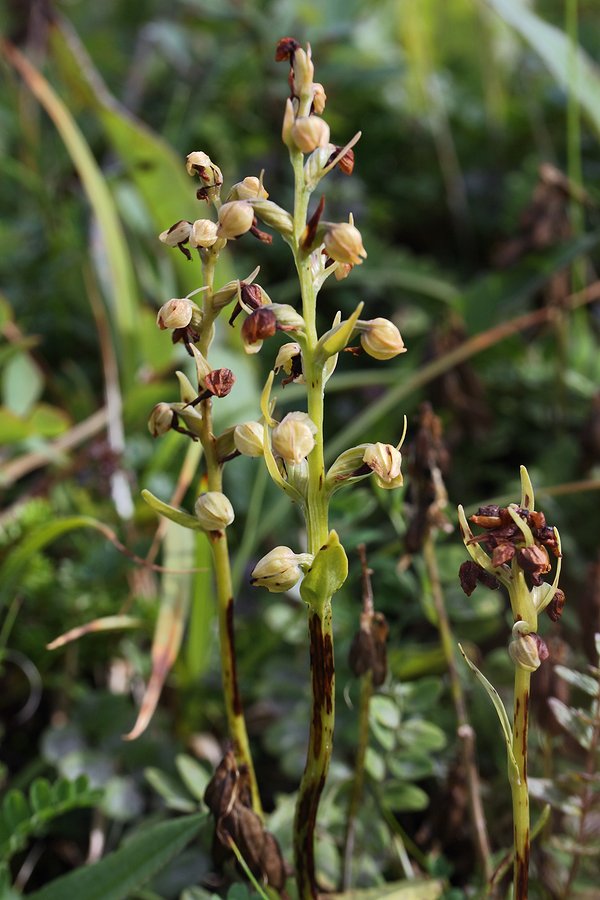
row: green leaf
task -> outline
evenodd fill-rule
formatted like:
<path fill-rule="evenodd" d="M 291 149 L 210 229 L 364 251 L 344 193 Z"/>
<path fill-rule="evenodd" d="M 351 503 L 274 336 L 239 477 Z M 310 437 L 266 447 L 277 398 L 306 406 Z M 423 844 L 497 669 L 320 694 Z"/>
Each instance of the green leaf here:
<path fill-rule="evenodd" d="M 44 385 L 43 378 L 39 368 L 27 353 L 19 353 L 11 358 L 5 366 L 2 382 L 2 396 L 4 404 L 17 415 L 27 416 L 34 403 L 40 398 Z"/>
<path fill-rule="evenodd" d="M 558 699 L 554 697 L 549 697 L 548 703 L 555 717 L 559 723 L 569 734 L 574 739 L 585 749 L 589 751 L 593 735 L 593 725 L 589 719 L 589 715 L 582 711 L 568 706 Z"/>
<path fill-rule="evenodd" d="M 2 815 L 9 828 L 14 831 L 25 821 L 27 821 L 30 815 L 30 808 L 24 795 L 21 791 L 13 789 L 8 791 L 4 799 L 2 806 Z"/>
<path fill-rule="evenodd" d="M 519 772 L 512 747 L 512 742 L 513 738 L 512 729 L 505 707 L 497 691 L 479 669 L 468 658 L 461 644 L 458 644 L 459 649 L 468 666 L 474 673 L 485 689 L 493 704 L 498 716 L 504 736 L 509 764 L 518 778 Z"/>
<path fill-rule="evenodd" d="M 194 798 L 200 801 L 203 801 L 205 791 L 208 783 L 212 775 L 193 758 L 185 754 L 180 754 L 176 756 L 175 762 L 180 777 Z"/>
<path fill-rule="evenodd" d="M 561 665 L 556 665 L 554 668 L 555 673 L 570 684 L 592 697 L 598 697 L 599 693 L 599 687 L 597 679 L 577 671 L 573 670 Z"/>
<path fill-rule="evenodd" d="M 45 778 L 41 777 L 34 780 L 31 786 L 29 795 L 31 806 L 34 812 L 39 812 L 51 805 L 52 801 L 52 791 L 50 782 Z"/>
<path fill-rule="evenodd" d="M 198 214 L 194 196 L 195 182 L 186 174 L 184 162 L 166 141 L 133 115 L 111 95 L 78 36 L 65 20 L 61 24 L 49 27 L 51 47 L 74 101 L 77 95 L 83 98 L 86 107 L 94 109 L 110 141 L 126 168 L 128 174 L 143 200 L 148 214 L 152 220 L 157 234 L 181 219 L 195 220 Z M 198 286 L 196 267 L 175 250 L 162 247 L 157 243 L 157 253 L 167 254 L 185 294 Z M 228 252 L 220 254 L 217 283 L 232 280 Z"/>
<path fill-rule="evenodd" d="M 392 755 L 388 759 L 388 767 L 391 773 L 399 779 L 406 781 L 415 781 L 429 776 L 434 773 L 434 763 L 429 753 L 410 750 L 405 750 Z"/>
<path fill-rule="evenodd" d="M 438 751 L 442 749 L 447 745 L 446 736 L 442 729 L 433 723 L 422 719 L 414 718 L 403 722 L 399 732 L 399 736 L 402 743 L 416 750 L 423 751 Z"/>
<path fill-rule="evenodd" d="M 166 821 L 144 829 L 133 836 L 124 846 L 92 865 L 78 869 L 55 880 L 40 890 L 29 895 L 30 900 L 62 900 L 66 897 L 76 897 L 88 900 L 124 900 L 145 884 L 185 847 L 188 842 L 196 835 L 206 818 L 203 813 Z"/>
<path fill-rule="evenodd" d="M 400 712 L 397 704 L 393 699 L 380 695 L 376 695 L 372 697 L 369 707 L 369 714 L 371 719 L 374 720 L 384 727 L 389 729 L 394 730 L 400 725 Z"/>
<path fill-rule="evenodd" d="M 47 545 L 70 531 L 82 528 L 93 528 L 106 535 L 106 527 L 100 521 L 87 516 L 72 516 L 47 522 L 29 531 L 16 547 L 6 558 L 0 569 L 0 607 L 12 594 L 24 570 L 30 565 L 31 557 Z"/>
<path fill-rule="evenodd" d="M 6 407 L 2 406 L 0 409 L 0 445 L 6 445 L 23 440 L 29 436 L 32 430 L 30 424 Z"/>
<path fill-rule="evenodd" d="M 126 376 L 126 383 L 132 383 L 139 359 L 139 350 L 135 336 L 137 314 L 136 287 L 134 272 L 123 229 L 105 178 L 93 155 L 89 146 L 69 110 L 48 82 L 23 55 L 13 48 L 8 51 L 4 50 L 11 63 L 20 73 L 32 93 L 52 120 L 73 162 L 96 218 L 105 252 L 109 277 L 111 299 L 110 308 L 120 340 L 121 365 Z"/>
<path fill-rule="evenodd" d="M 348 561 L 343 547 L 336 532 L 332 529 L 326 542 L 317 553 L 311 566 L 303 580 L 300 589 L 301 597 L 308 605 L 317 610 L 322 609 L 332 596 L 342 585 L 346 579 L 348 572 Z"/>
<path fill-rule="evenodd" d="M 389 810 L 396 812 L 419 811 L 427 808 L 429 804 L 429 798 L 426 792 L 416 785 L 390 781 L 386 782 L 382 797 L 384 804 Z"/>
<path fill-rule="evenodd" d="M 546 22 L 520 0 L 486 0 L 489 6 L 531 46 L 544 62 L 556 80 L 565 91 L 574 93 L 582 109 L 588 116 L 593 126 L 600 134 L 600 72 L 588 55 L 579 48 L 572 49 L 568 36 L 562 31 Z"/>
<path fill-rule="evenodd" d="M 186 812 L 192 812 L 196 809 L 196 805 L 189 796 L 184 791 L 181 784 L 173 777 L 159 769 L 154 767 L 149 767 L 144 770 L 145 778 L 154 790 L 162 797 L 166 804 L 171 809 Z"/>
<path fill-rule="evenodd" d="M 374 781 L 381 782 L 385 779 L 385 762 L 382 756 L 371 747 L 367 747 L 365 755 L 365 770 Z"/>

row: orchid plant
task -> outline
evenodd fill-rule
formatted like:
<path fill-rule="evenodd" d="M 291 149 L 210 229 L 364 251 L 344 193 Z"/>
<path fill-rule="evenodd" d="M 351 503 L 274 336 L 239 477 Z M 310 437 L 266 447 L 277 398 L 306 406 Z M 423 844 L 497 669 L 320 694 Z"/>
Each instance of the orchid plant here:
<path fill-rule="evenodd" d="M 464 544 L 472 559 L 461 566 L 460 579 L 464 592 L 470 596 L 479 582 L 493 589 L 503 586 L 507 589 L 514 622 L 508 651 L 515 667 L 513 727 L 500 697 L 493 686 L 461 650 L 468 664 L 487 690 L 499 717 L 507 747 L 508 775 L 512 796 L 514 833 L 514 900 L 526 900 L 528 893 L 530 838 L 529 794 L 527 780 L 528 725 L 531 676 L 549 656 L 548 648 L 538 633 L 538 617 L 544 610 L 553 622 L 560 617 L 565 601 L 564 593 L 558 588 L 562 560 L 560 536 L 557 529 L 547 524 L 543 513 L 535 510 L 534 492 L 526 467 L 521 467 L 521 504 L 511 504 L 507 507 L 489 506 L 480 508 L 469 520 L 484 531 L 473 534 L 462 505 L 459 509 L 459 521 Z M 543 577 L 551 571 L 550 553 L 557 559 L 553 583 L 546 582 Z"/>
<path fill-rule="evenodd" d="M 272 481 L 301 509 L 306 529 L 306 547 L 296 549 L 283 545 L 273 548 L 254 566 L 250 583 L 273 592 L 287 591 L 298 583 L 308 614 L 312 699 L 306 764 L 298 794 L 294 832 L 295 872 L 299 899 L 317 897 L 314 850 L 317 813 L 332 754 L 335 704 L 332 598 L 346 579 L 348 567 L 345 550 L 329 523 L 329 504 L 335 492 L 374 473 L 378 486 L 390 490 L 403 485 L 400 444 L 366 443 L 345 450 L 329 468 L 325 468 L 325 391 L 341 352 L 349 348 L 386 361 L 406 351 L 396 324 L 384 318 L 363 319 L 361 302 L 346 320 L 339 312 L 322 335 L 317 328 L 317 296 L 328 278 L 343 279 L 368 256 L 354 221 L 333 222 L 323 219 L 324 197 L 309 211 L 311 195 L 334 168 L 351 175 L 359 132 L 344 147 L 332 143 L 324 112 L 327 94 L 315 79 L 310 45 L 305 50 L 293 38 L 283 38 L 277 45 L 276 60 L 289 63 L 289 96 L 285 104 L 282 133 L 293 171 L 295 195 L 291 213 L 269 199 L 262 176 L 248 176 L 224 193 L 222 172 L 203 150 L 187 155 L 187 173 L 199 179 L 198 198 L 213 207 L 217 217 L 177 222 L 160 235 L 160 240 L 191 258 L 196 250 L 203 270 L 198 303 L 191 296 L 169 300 L 158 312 L 158 327 L 172 330 L 174 341 L 181 341 L 195 362 L 196 385 L 179 372 L 180 400 L 157 404 L 150 417 L 149 428 L 155 437 L 173 429 L 202 444 L 207 489 L 199 494 L 193 515 L 170 506 L 146 491 L 143 496 L 156 511 L 186 527 L 205 531 L 211 544 L 218 601 L 223 689 L 232 748 L 209 795 L 217 823 L 217 835 L 239 829 L 234 841 L 240 847 L 241 819 L 250 821 L 247 810 L 260 817 L 260 802 L 237 682 L 234 645 L 234 605 L 227 532 L 236 514 L 223 489 L 223 468 L 237 456 L 262 457 Z M 233 306 L 229 324 L 244 316 L 241 335 L 246 353 L 257 353 L 279 331 L 291 339 L 277 350 L 255 420 L 244 422 L 217 435 L 213 430 L 212 406 L 235 386 L 234 372 L 214 366 L 210 356 L 216 321 L 226 306 Z M 248 233 L 269 244 L 273 237 L 258 229 L 259 221 L 277 233 L 290 249 L 300 288 L 301 308 L 273 301 L 257 280 L 259 270 L 221 286 L 215 285 L 215 268 L 220 252 Z M 277 890 L 281 888 L 281 865 L 269 865 L 262 847 L 273 849 L 271 836 L 257 828 L 263 844 L 246 847 L 251 871 Z M 279 420 L 272 394 L 276 378 L 305 385 L 307 409 L 290 412 Z M 235 805 L 224 785 L 236 784 Z"/>

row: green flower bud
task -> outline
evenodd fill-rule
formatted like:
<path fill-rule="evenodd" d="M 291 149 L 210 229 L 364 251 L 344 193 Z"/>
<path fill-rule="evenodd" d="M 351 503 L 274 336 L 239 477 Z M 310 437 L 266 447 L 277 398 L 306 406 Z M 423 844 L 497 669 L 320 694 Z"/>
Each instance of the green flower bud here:
<path fill-rule="evenodd" d="M 402 459 L 400 451 L 392 445 L 378 442 L 374 444 L 368 444 L 363 456 L 363 461 L 376 475 L 376 482 L 379 487 L 386 489 L 393 489 L 403 485 L 403 477 L 401 469 Z"/>
<path fill-rule="evenodd" d="M 360 480 L 371 475 L 371 469 L 365 464 L 364 457 L 366 451 L 371 445 L 364 443 L 348 449 L 340 454 L 328 470 L 326 477 L 326 483 L 330 488 L 334 490 L 344 484 Z"/>
<path fill-rule="evenodd" d="M 264 224 L 274 229 L 280 234 L 285 237 L 290 237 L 293 232 L 293 219 L 289 212 L 288 212 L 277 204 L 267 199 L 258 199 L 254 200 L 249 200 L 256 215 Z"/>
<path fill-rule="evenodd" d="M 330 128 L 326 121 L 318 116 L 297 117 L 291 129 L 291 136 L 296 147 L 304 153 L 310 153 L 318 147 L 326 146 L 330 141 Z"/>
<path fill-rule="evenodd" d="M 193 224 L 190 239 L 190 243 L 192 247 L 208 248 L 213 246 L 217 239 L 217 224 L 209 219 L 197 219 Z"/>
<path fill-rule="evenodd" d="M 170 405 L 164 402 L 160 402 L 153 408 L 148 421 L 148 428 L 152 436 L 156 438 L 168 432 L 172 427 L 174 419 L 174 414 Z"/>
<path fill-rule="evenodd" d="M 378 318 L 364 322 L 357 322 L 357 327 L 361 333 L 361 344 L 366 353 L 375 359 L 382 360 L 390 359 L 406 351 L 403 340 L 397 327 L 390 321 L 384 318 Z"/>
<path fill-rule="evenodd" d="M 242 455 L 252 457 L 261 457 L 264 453 L 263 447 L 264 441 L 264 426 L 258 422 L 251 421 L 239 424 L 234 428 L 233 439 L 235 447 Z"/>
<path fill-rule="evenodd" d="M 254 212 L 252 206 L 246 201 L 231 201 L 221 206 L 218 213 L 219 219 L 217 231 L 218 237 L 230 239 L 236 238 L 249 231 L 252 226 L 254 218 Z"/>
<path fill-rule="evenodd" d="M 296 554 L 288 546 L 277 546 L 263 557 L 256 565 L 252 571 L 250 581 L 253 586 L 259 586 L 267 588 L 271 592 L 285 592 L 295 585 L 303 574 L 302 570 L 312 564 L 313 556 L 307 553 Z"/>
<path fill-rule="evenodd" d="M 314 436 L 317 432 L 317 427 L 306 413 L 300 412 L 287 413 L 282 422 L 273 429 L 272 436 L 272 446 L 274 451 L 285 460 L 298 464 L 309 455 L 315 444 Z"/>
<path fill-rule="evenodd" d="M 224 529 L 234 521 L 234 512 L 231 504 L 229 500 L 223 493 L 216 491 L 211 491 L 201 494 L 198 498 L 195 504 L 195 514 L 203 529 L 208 532 L 219 531 Z"/>

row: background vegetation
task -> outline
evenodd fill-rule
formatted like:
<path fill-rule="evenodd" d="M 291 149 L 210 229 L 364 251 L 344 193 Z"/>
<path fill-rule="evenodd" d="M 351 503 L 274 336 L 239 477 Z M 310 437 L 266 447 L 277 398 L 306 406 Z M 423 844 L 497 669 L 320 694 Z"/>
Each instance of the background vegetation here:
<path fill-rule="evenodd" d="M 598 684 L 568 673 L 598 662 L 593 635 L 600 630 L 598 475 L 600 460 L 600 307 L 598 303 L 600 76 L 589 61 L 600 53 L 600 22 L 593 0 L 365 2 L 149 0 L 7 3 L 1 30 L 48 80 L 42 81 L 5 46 L 1 116 L 0 404 L 2 747 L 0 839 L 16 891 L 36 892 L 54 878 L 105 855 L 160 821 L 180 826 L 167 853 L 122 892 L 97 895 L 196 899 L 228 888 L 211 880 L 209 828 L 196 841 L 167 810 L 195 811 L 220 750 L 224 721 L 216 661 L 213 596 L 204 537 L 188 542 L 168 532 L 161 564 L 203 570 L 176 580 L 133 563 L 97 527 L 109 526 L 132 553 L 145 557 L 156 535 L 156 515 L 139 499 L 142 487 L 168 498 L 190 458 L 187 439 L 174 433 L 154 442 L 145 425 L 153 404 L 173 398 L 173 372 L 185 359 L 155 328 L 158 306 L 197 287 L 198 268 L 156 242 L 156 235 L 178 219 L 200 214 L 181 161 L 190 150 L 207 150 L 231 183 L 263 169 L 270 196 L 285 207 L 291 196 L 290 172 L 279 136 L 286 74 L 274 61 L 274 42 L 286 34 L 312 43 L 334 139 L 341 143 L 362 130 L 353 177 L 336 176 L 328 193 L 327 218 L 344 218 L 352 208 L 369 254 L 366 263 L 322 295 L 323 323 L 363 298 L 370 316 L 390 316 L 398 325 L 410 351 L 384 368 L 367 359 L 341 367 L 329 405 L 330 452 L 362 440 L 390 439 L 427 399 L 442 419 L 451 461 L 446 477 L 449 523 L 459 501 L 470 511 L 490 499 L 518 500 L 518 465 L 527 464 L 545 515 L 562 532 L 567 606 L 560 623 L 545 623 L 552 659 L 539 671 L 530 767 L 536 820 L 546 802 L 553 807 L 532 850 L 535 896 L 594 896 L 599 813 L 594 776 L 598 752 Z M 357 736 L 358 685 L 346 662 L 361 606 L 359 543 L 367 544 L 376 605 L 388 619 L 390 678 L 372 701 L 366 791 L 357 824 L 354 884 L 370 887 L 407 878 L 460 897 L 478 884 L 454 714 L 433 601 L 431 573 L 418 551 L 408 557 L 405 536 L 411 513 L 400 496 L 361 485 L 337 502 L 334 522 L 350 554 L 351 575 L 335 602 L 338 719 L 334 763 L 320 819 L 319 868 L 323 885 L 335 890 L 341 883 L 343 839 Z M 252 459 L 227 467 L 239 527 L 232 532 L 238 591 L 237 636 L 240 677 L 269 822 L 288 858 L 293 799 L 303 764 L 308 701 L 303 610 L 297 598 L 249 589 L 247 574 L 258 557 L 299 524 Z M 466 599 L 456 577 L 465 552 L 455 530 L 437 535 L 435 554 L 453 632 L 499 688 L 510 686 L 506 600 L 482 588 Z M 504 753 L 493 708 L 468 671 L 460 669 L 478 745 L 484 804 L 498 863 L 512 841 Z M 146 733 L 127 742 L 151 668 L 150 646 L 158 612 L 173 603 L 187 623 L 183 645 Z M 262 283 L 276 303 L 297 300 L 285 247 L 242 240 L 219 279 L 244 276 L 260 262 Z M 268 361 L 244 356 L 234 329 L 220 335 L 222 357 L 238 376 L 236 388 L 222 404 L 222 425 L 255 415 Z M 45 645 L 72 627 L 116 614 L 136 619 L 137 628 L 93 635 L 50 653 Z M 293 406 L 293 384 L 280 400 Z M 228 896 L 247 896 L 238 884 Z"/>

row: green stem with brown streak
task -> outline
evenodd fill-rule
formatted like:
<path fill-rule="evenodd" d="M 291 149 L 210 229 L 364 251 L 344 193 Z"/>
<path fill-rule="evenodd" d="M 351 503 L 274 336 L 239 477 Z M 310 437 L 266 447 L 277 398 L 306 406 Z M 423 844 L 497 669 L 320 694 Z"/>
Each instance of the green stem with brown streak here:
<path fill-rule="evenodd" d="M 331 596 L 324 596 L 308 607 L 311 680 L 311 714 L 306 764 L 299 790 L 294 825 L 294 856 L 299 900 L 311 900 L 318 896 L 315 871 L 314 844 L 318 806 L 327 775 L 332 751 L 334 723 L 334 665 Z M 308 480 L 303 512 L 306 520 L 308 552 L 316 555 L 328 539 L 328 496 L 324 488 L 325 474 L 323 434 L 324 406 L 324 383 L 323 364 L 316 359 L 317 334 L 316 325 L 316 297 L 308 253 L 300 245 L 305 226 L 310 193 L 305 186 L 302 154 L 293 148 L 290 153 L 295 176 L 294 234 L 291 242 L 300 284 L 305 331 L 303 343 L 303 370 L 306 382 L 308 414 L 316 426 L 315 445 L 308 457 Z"/>
<path fill-rule="evenodd" d="M 238 682 L 234 634 L 234 599 L 228 543 L 225 529 L 208 533 L 213 557 L 217 599 L 220 656 L 222 680 L 228 729 L 238 764 L 247 768 L 251 790 L 253 809 L 262 816 L 262 807 L 248 737 Z M 199 431 L 205 457 L 208 490 L 222 492 L 222 465 L 218 458 L 212 422 L 212 400 L 208 399 L 201 402 L 202 421 Z M 211 341 L 215 316 L 211 304 L 215 266 L 218 254 L 208 251 L 203 260 L 203 285 L 209 289 L 204 292 L 204 316 L 199 345 L 201 352 L 207 357 Z"/>
<path fill-rule="evenodd" d="M 513 900 L 527 900 L 528 891 L 530 843 L 530 818 L 527 773 L 527 751 L 531 672 L 516 663 L 515 668 L 513 728 L 512 747 L 516 768 L 509 764 L 509 778 L 512 796 L 514 841 Z M 509 593 L 513 615 L 516 622 L 522 621 L 527 623 L 531 632 L 537 631 L 537 615 L 530 592 L 526 583 L 524 574 L 513 558 L 512 569 L 512 580 Z"/>

